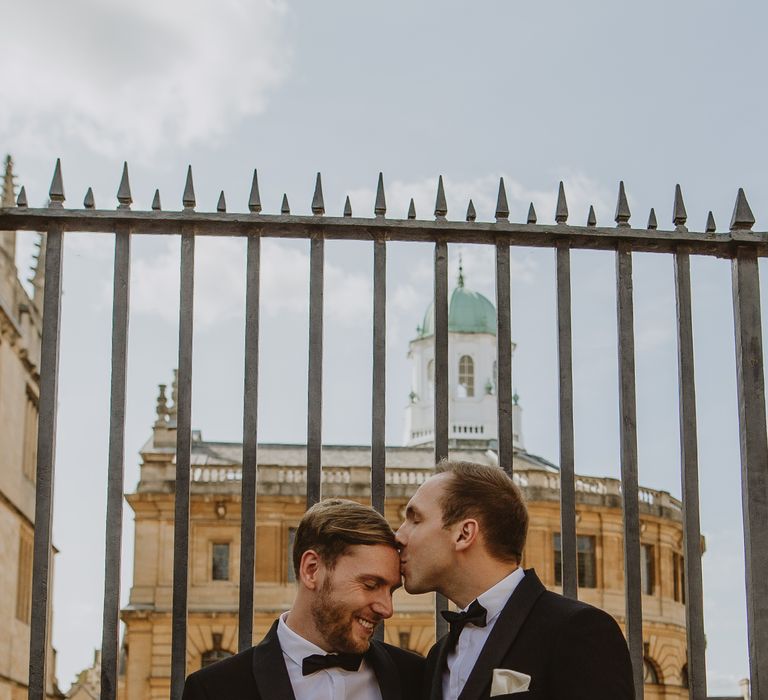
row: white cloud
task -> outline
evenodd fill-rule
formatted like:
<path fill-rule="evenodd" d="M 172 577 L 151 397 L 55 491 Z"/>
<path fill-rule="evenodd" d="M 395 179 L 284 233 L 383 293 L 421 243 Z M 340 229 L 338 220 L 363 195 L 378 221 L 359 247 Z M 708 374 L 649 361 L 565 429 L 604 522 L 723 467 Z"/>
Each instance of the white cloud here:
<path fill-rule="evenodd" d="M 245 298 L 245 240 L 232 238 L 218 239 L 201 237 L 196 241 L 195 258 L 195 324 L 205 328 L 243 315 Z M 263 240 L 261 248 L 260 283 L 261 312 L 270 316 L 282 314 L 304 314 L 308 313 L 309 257 L 306 246 L 297 246 L 273 240 Z M 132 264 L 131 312 L 158 317 L 171 323 L 178 319 L 179 277 L 179 241 L 170 239 L 163 250 L 151 256 L 138 257 Z M 353 326 L 371 315 L 372 294 L 370 280 L 363 276 L 349 273 L 339 267 L 326 263 L 324 273 L 324 305 L 326 318 Z M 104 288 L 105 301 L 111 291 Z"/>
<path fill-rule="evenodd" d="M 444 178 L 444 185 L 448 207 L 448 218 L 454 220 L 464 220 L 469 198 L 473 200 L 478 220 L 494 221 L 499 182 L 498 175 L 486 175 L 469 180 L 455 180 Z M 385 181 L 388 215 L 394 218 L 405 218 L 411 197 L 413 197 L 418 219 L 429 219 L 433 216 L 437 186 L 437 177 L 430 177 L 419 181 L 407 182 L 396 180 L 390 183 Z M 577 173 L 563 179 L 570 215 L 570 222 L 582 224 L 586 221 L 589 205 L 593 204 L 599 217 L 605 220 L 611 212 L 611 197 L 607 190 L 585 174 Z M 553 223 L 557 197 L 557 186 L 549 190 L 537 190 L 528 188 L 513 177 L 503 173 L 511 221 L 525 222 L 530 202 L 534 203 L 540 223 Z M 355 214 L 366 216 L 365 212 L 372 213 L 375 196 L 375 191 L 369 187 L 350 190 L 350 200 Z"/>
<path fill-rule="evenodd" d="M 0 112 L 0 135 L 12 135 L 16 142 L 45 153 L 61 138 L 74 135 L 86 147 L 108 155 L 130 151 L 140 156 L 152 155 L 165 145 L 178 146 L 216 138 L 242 118 L 263 111 L 268 90 L 278 84 L 285 75 L 290 57 L 282 27 L 286 10 L 282 0 L 222 0 L 191 3 L 180 0 L 135 0 L 127 4 L 118 0 L 72 0 L 66 3 L 17 3 L 4 17 L 4 51 L 13 58 L 14 70 L 5 71 L 3 108 Z"/>

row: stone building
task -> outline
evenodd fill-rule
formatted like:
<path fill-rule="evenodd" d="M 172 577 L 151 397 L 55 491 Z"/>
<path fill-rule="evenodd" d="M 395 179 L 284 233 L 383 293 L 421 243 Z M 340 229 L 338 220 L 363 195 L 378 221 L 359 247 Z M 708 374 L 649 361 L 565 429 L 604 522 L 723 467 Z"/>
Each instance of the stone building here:
<path fill-rule="evenodd" d="M 36 456 L 37 446 L 37 404 L 39 393 L 39 369 L 41 342 L 41 319 L 44 247 L 42 243 L 32 281 L 34 292 L 30 298 L 19 280 L 16 265 L 16 231 L 2 231 L 0 235 L 0 700 L 20 700 L 27 697 L 31 604 L 32 557 L 34 528 Z M 13 160 L 7 156 L 2 187 L 2 207 L 15 205 Z M 49 640 L 47 690 L 50 695 L 60 695 L 55 681 L 55 656 Z"/>
<path fill-rule="evenodd" d="M 176 419 L 174 390 L 169 408 L 161 385 L 153 433 L 142 449 L 139 487 L 126 497 L 135 515 L 134 577 L 128 606 L 121 611 L 125 626 L 124 700 L 168 697 L 170 665 Z M 192 445 L 190 567 L 187 663 L 188 673 L 236 651 L 239 566 L 239 537 L 242 444 L 207 441 L 195 431 Z M 687 698 L 685 624 L 681 504 L 667 493 L 644 488 L 640 489 L 646 698 Z M 467 289 L 461 274 L 449 310 L 450 360 L 450 457 L 496 465 L 495 308 L 488 299 Z M 254 623 L 254 638 L 260 639 L 277 615 L 290 606 L 294 593 L 290 551 L 296 526 L 305 509 L 306 446 L 262 443 L 259 447 Z M 607 611 L 624 624 L 623 529 L 619 481 L 608 478 L 577 477 L 578 580 L 580 598 Z M 386 517 L 395 528 L 402 521 L 406 501 L 433 470 L 431 385 L 432 321 L 429 309 L 408 352 L 413 362 L 413 382 L 406 418 L 406 446 L 386 448 Z M 559 511 L 559 468 L 523 449 L 520 408 L 516 399 L 514 418 L 515 448 L 515 479 L 527 497 L 532 521 L 523 566 L 534 567 L 548 588 L 560 590 Z M 325 445 L 323 449 L 323 496 L 340 496 L 370 503 L 370 447 Z M 425 654 L 434 640 L 434 596 L 410 596 L 401 589 L 395 593 L 395 616 L 385 624 L 386 641 Z"/>

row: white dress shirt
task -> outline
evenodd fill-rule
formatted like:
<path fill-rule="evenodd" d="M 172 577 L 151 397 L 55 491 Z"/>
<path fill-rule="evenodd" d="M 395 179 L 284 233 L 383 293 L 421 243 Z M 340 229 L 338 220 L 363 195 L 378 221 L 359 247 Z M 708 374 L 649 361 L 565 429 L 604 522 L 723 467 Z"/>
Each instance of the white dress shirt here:
<path fill-rule="evenodd" d="M 456 700 L 463 689 L 477 661 L 481 651 L 502 610 L 517 586 L 523 579 L 525 574 L 522 568 L 518 568 L 476 599 L 487 610 L 486 627 L 478 627 L 471 623 L 467 623 L 460 634 L 456 648 L 447 655 L 447 667 L 443 674 L 443 700 Z"/>
<path fill-rule="evenodd" d="M 381 692 L 374 671 L 364 658 L 359 670 L 351 672 L 337 667 L 318 671 L 305 677 L 302 672 L 303 659 L 313 654 L 326 655 L 324 650 L 305 639 L 289 628 L 285 621 L 287 612 L 280 616 L 278 624 L 277 634 L 285 663 L 296 700 L 382 700 Z"/>

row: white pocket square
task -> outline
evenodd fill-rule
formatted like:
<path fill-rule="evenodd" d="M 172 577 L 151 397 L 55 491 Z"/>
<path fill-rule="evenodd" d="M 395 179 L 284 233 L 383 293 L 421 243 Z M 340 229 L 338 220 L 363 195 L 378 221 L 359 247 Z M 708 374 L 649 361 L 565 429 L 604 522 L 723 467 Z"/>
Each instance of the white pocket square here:
<path fill-rule="evenodd" d="M 493 670 L 492 684 L 491 686 L 490 697 L 494 697 L 502 695 L 524 692 L 528 690 L 531 680 L 531 676 L 524 673 L 512 670 L 498 668 Z"/>

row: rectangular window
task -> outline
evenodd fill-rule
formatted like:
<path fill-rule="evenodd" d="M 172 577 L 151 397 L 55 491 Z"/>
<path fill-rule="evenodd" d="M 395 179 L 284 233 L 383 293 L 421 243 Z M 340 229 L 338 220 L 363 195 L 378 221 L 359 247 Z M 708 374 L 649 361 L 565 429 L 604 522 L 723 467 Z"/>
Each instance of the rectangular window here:
<path fill-rule="evenodd" d="M 29 529 L 22 527 L 20 532 L 16 600 L 16 618 L 29 625 L 31 618 L 31 598 L 33 553 L 33 535 Z"/>
<path fill-rule="evenodd" d="M 37 454 L 38 420 L 38 409 L 36 399 L 28 389 L 26 399 L 24 425 L 22 466 L 24 475 L 31 481 L 34 482 L 36 478 Z"/>
<path fill-rule="evenodd" d="M 295 540 L 296 528 L 290 526 L 288 529 L 287 556 L 286 575 L 288 583 L 292 583 L 296 581 L 296 577 L 293 564 L 293 548 Z"/>
<path fill-rule="evenodd" d="M 641 544 L 640 558 L 641 574 L 641 590 L 644 595 L 654 595 L 655 571 L 655 549 L 653 545 L 647 544 Z"/>
<path fill-rule="evenodd" d="M 673 553 L 673 599 L 677 602 L 685 603 L 685 581 L 684 558 L 681 554 Z"/>
<path fill-rule="evenodd" d="M 596 577 L 596 562 L 595 537 L 587 535 L 577 535 L 577 572 L 578 586 L 582 588 L 593 588 L 597 586 Z M 560 533 L 554 533 L 553 538 L 555 570 L 555 585 L 562 585 L 562 549 Z"/>
<path fill-rule="evenodd" d="M 229 543 L 214 543 L 212 546 L 212 580 L 217 581 L 226 581 L 230 579 L 229 566 L 229 561 L 230 547 Z"/>

